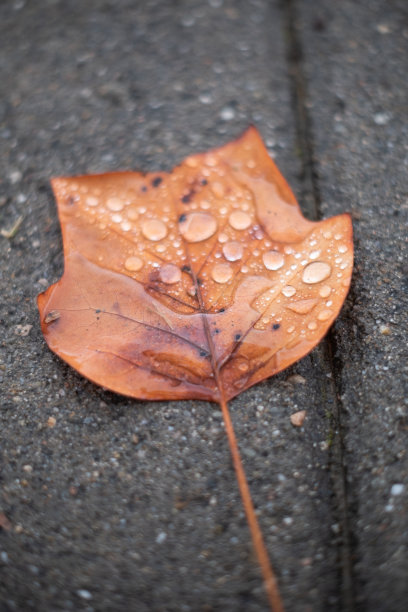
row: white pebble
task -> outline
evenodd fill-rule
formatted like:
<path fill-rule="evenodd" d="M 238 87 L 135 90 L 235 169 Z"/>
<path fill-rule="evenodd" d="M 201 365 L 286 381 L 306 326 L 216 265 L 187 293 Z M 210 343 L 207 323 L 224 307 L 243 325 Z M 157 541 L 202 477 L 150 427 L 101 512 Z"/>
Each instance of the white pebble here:
<path fill-rule="evenodd" d="M 390 494 L 393 496 L 401 495 L 403 493 L 405 486 L 402 484 L 398 484 L 400 483 L 392 485 Z"/>
<path fill-rule="evenodd" d="M 81 589 L 76 592 L 79 597 L 83 599 L 88 600 L 92 599 L 92 595 L 89 591 L 84 589 Z"/>
<path fill-rule="evenodd" d="M 160 532 L 157 537 L 156 540 L 156 541 L 158 544 L 162 544 L 167 538 L 167 534 L 164 532 Z"/>

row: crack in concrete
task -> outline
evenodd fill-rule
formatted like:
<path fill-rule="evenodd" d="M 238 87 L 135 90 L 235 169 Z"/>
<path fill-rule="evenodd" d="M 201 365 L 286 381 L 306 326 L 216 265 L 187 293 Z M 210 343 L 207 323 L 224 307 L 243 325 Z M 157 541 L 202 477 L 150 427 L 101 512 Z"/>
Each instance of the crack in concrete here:
<path fill-rule="evenodd" d="M 321 378 L 321 397 L 332 397 L 334 409 L 331 413 L 331 432 L 329 463 L 330 477 L 333 489 L 332 513 L 340 527 L 339 538 L 334 542 L 338 548 L 339 562 L 339 573 L 340 609 L 344 612 L 354 612 L 356 607 L 353 566 L 353 560 L 356 547 L 356 538 L 350 527 L 351 514 L 355 514 L 349 502 L 349 493 L 347 485 L 347 467 L 345 459 L 344 428 L 342 417 L 344 411 L 341 399 L 342 374 L 343 364 L 337 353 L 338 344 L 335 331 L 331 329 L 320 348 L 320 359 L 328 365 L 332 378 Z M 307 108 L 307 80 L 304 73 L 302 46 L 296 24 L 297 19 L 296 0 L 282 0 L 281 5 L 286 32 L 287 58 L 289 70 L 292 102 L 296 125 L 296 134 L 297 148 L 301 161 L 302 208 L 312 220 L 322 219 L 319 177 L 316 165 L 312 123 Z"/>

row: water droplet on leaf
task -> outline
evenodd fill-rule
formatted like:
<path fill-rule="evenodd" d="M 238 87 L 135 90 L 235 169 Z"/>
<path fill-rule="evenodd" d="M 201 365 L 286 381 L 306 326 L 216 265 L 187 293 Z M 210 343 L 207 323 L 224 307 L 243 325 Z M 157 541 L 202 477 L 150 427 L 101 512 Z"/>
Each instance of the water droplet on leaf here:
<path fill-rule="evenodd" d="M 225 243 L 222 250 L 225 258 L 229 261 L 236 261 L 241 259 L 243 255 L 243 247 L 241 243 L 234 241 Z"/>
<path fill-rule="evenodd" d="M 167 284 L 173 284 L 179 282 L 181 279 L 181 271 L 179 267 L 173 264 L 169 263 L 164 265 L 160 269 L 159 276 L 161 281 Z"/>
<path fill-rule="evenodd" d="M 142 259 L 136 256 L 131 256 L 126 259 L 125 264 L 124 263 L 125 267 L 128 271 L 138 271 L 143 267 L 143 263 L 144 263 Z"/>
<path fill-rule="evenodd" d="M 229 218 L 229 222 L 232 227 L 237 230 L 243 230 L 248 228 L 251 224 L 251 217 L 247 213 L 240 211 L 235 211 L 231 213 Z"/>
<path fill-rule="evenodd" d="M 183 215 L 179 222 L 180 233 L 187 242 L 200 242 L 209 238 L 217 231 L 217 220 L 211 214 L 199 212 L 194 212 L 189 214 Z"/>
<path fill-rule="evenodd" d="M 321 282 L 330 276 L 331 272 L 331 266 L 327 263 L 318 261 L 311 263 L 305 267 L 302 276 L 302 281 L 307 284 L 315 284 Z"/>
<path fill-rule="evenodd" d="M 293 296 L 296 292 L 296 288 L 290 285 L 286 285 L 282 290 L 282 294 L 286 296 L 286 297 L 290 297 Z"/>
<path fill-rule="evenodd" d="M 144 236 L 148 239 L 152 241 L 158 241 L 164 238 L 167 234 L 167 228 L 165 224 L 161 220 L 157 219 L 151 219 L 145 221 L 142 225 L 142 232 Z"/>
<path fill-rule="evenodd" d="M 228 282 L 232 278 L 233 274 L 232 269 L 229 264 L 224 264 L 220 263 L 215 265 L 212 270 L 211 275 L 212 279 L 216 282 L 222 284 Z"/>
<path fill-rule="evenodd" d="M 106 202 L 106 205 L 109 210 L 113 212 L 117 212 L 121 211 L 124 207 L 124 205 L 122 201 L 118 198 L 114 197 L 108 199 Z"/>
<path fill-rule="evenodd" d="M 263 254 L 263 262 L 266 268 L 270 270 L 277 270 L 281 268 L 284 264 L 284 257 L 281 253 L 277 251 L 272 250 Z"/>

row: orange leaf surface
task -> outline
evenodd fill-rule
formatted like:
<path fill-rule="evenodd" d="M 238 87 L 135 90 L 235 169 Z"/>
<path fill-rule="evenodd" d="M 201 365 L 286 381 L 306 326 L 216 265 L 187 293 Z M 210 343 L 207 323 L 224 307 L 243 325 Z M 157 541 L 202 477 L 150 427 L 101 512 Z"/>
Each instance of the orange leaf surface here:
<path fill-rule="evenodd" d="M 108 389 L 136 398 L 153 400 L 195 398 L 219 402 L 222 408 L 231 447 L 236 444 L 225 403 L 245 389 L 289 366 L 312 350 L 328 330 L 342 306 L 350 284 L 353 260 L 352 229 L 349 215 L 345 214 L 315 223 L 304 219 L 292 192 L 269 155 L 256 129 L 250 127 L 240 138 L 222 148 L 189 157 L 169 173 L 121 172 L 55 179 L 51 182 L 56 196 L 64 243 L 65 270 L 62 279 L 37 297 L 43 333 L 50 348 L 84 376 Z M 256 518 L 251 516 L 251 501 L 245 501 L 245 477 L 242 470 L 240 486 L 252 534 L 268 588 L 274 580 L 256 543 Z M 271 608 L 279 611 L 281 603 L 268 590 Z M 240 459 L 232 453 L 239 481 Z"/>

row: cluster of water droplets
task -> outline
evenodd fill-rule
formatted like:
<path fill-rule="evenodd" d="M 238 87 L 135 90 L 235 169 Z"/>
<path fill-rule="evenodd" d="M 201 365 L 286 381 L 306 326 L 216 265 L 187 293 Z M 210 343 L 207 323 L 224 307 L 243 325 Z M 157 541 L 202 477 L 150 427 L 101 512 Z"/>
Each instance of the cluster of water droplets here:
<path fill-rule="evenodd" d="M 317 330 L 320 323 L 333 318 L 335 314 L 332 296 L 334 284 L 342 283 L 348 287 L 351 269 L 351 257 L 342 233 L 317 228 L 301 243 L 285 246 L 272 240 L 258 224 L 255 203 L 251 191 L 231 179 L 226 168 L 213 153 L 203 158 L 191 157 L 184 162 L 182 178 L 175 173 L 154 178 L 138 177 L 132 187 L 130 180 L 104 194 L 101 187 L 61 181 L 60 186 L 68 208 L 72 207 L 74 216 L 83 216 L 73 204 L 80 204 L 90 221 L 105 238 L 113 234 L 121 243 L 120 256 L 123 260 L 116 262 L 117 271 L 125 271 L 137 280 L 162 283 L 167 287 L 166 291 L 190 303 L 196 301 L 198 284 L 207 308 L 222 306 L 226 286 L 232 287 L 228 299 L 233 295 L 233 289 L 244 278 L 250 275 L 264 277 L 271 281 L 270 288 L 252 301 L 251 306 L 261 314 L 254 327 L 262 331 L 272 325 L 279 330 L 284 317 L 286 333 L 290 334 L 301 327 L 303 334 Z M 110 264 L 109 257 L 115 258 L 107 251 L 97 256 L 100 262 Z M 249 159 L 247 168 L 253 168 L 254 163 Z"/>

